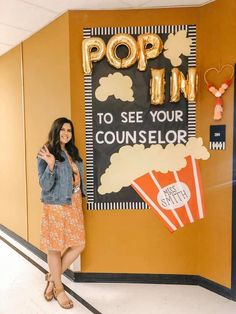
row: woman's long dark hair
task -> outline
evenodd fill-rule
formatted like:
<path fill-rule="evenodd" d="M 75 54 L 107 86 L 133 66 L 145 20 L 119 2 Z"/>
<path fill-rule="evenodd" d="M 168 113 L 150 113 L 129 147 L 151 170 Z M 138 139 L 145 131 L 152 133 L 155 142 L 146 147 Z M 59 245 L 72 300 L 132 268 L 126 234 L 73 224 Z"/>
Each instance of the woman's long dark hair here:
<path fill-rule="evenodd" d="M 82 161 L 81 157 L 80 157 L 78 149 L 75 145 L 74 127 L 72 121 L 64 117 L 60 118 L 56 119 L 53 123 L 49 132 L 48 139 L 48 140 L 45 145 L 47 146 L 50 153 L 54 155 L 56 160 L 60 161 L 64 161 L 65 160 L 61 154 L 60 137 L 60 131 L 65 123 L 66 123 L 70 124 L 72 133 L 72 137 L 70 141 L 64 145 L 67 151 L 73 160 L 74 161 Z"/>

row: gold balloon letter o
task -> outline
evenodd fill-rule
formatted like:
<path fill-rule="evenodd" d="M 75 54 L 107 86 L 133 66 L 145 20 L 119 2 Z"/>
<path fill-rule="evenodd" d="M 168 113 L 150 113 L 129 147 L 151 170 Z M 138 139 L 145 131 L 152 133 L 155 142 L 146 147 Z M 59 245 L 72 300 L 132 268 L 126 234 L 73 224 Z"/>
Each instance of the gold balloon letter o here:
<path fill-rule="evenodd" d="M 136 41 L 131 35 L 127 34 L 117 34 L 113 36 L 112 36 L 108 42 L 107 45 L 106 56 L 109 63 L 113 66 L 118 69 L 121 68 L 127 68 L 131 66 L 136 62 L 137 58 L 137 45 Z M 127 57 L 122 59 L 119 58 L 116 54 L 116 50 L 120 45 L 124 45 L 127 47 L 129 52 Z"/>

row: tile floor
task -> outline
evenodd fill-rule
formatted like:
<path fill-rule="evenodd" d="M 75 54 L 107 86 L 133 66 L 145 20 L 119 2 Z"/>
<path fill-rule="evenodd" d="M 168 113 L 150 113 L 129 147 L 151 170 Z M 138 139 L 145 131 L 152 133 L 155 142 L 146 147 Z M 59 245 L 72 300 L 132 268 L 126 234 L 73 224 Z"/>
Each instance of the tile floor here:
<path fill-rule="evenodd" d="M 75 313 L 81 314 L 91 313 L 114 314 L 200 314 L 232 314 L 236 313 L 236 303 L 198 286 L 168 285 L 149 284 L 93 283 L 75 283 L 63 276 L 63 283 L 81 298 L 86 302 L 87 307 L 72 297 L 75 307 L 67 312 L 72 314 Z M 45 284 L 43 272 L 39 268 L 47 269 L 47 264 L 0 230 L 0 235 L 20 250 L 37 264 L 33 264 L 18 253 L 1 239 L 0 242 L 0 272 L 1 276 L 0 295 L 0 314 L 55 314 L 65 313 L 64 309 L 60 308 L 56 301 L 46 302 L 42 295 Z"/>

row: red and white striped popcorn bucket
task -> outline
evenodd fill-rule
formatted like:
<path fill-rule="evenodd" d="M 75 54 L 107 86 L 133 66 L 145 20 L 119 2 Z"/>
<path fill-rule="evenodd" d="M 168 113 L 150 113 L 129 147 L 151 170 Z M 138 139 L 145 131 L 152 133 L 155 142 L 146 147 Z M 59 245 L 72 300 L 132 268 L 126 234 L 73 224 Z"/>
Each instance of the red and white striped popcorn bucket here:
<path fill-rule="evenodd" d="M 197 160 L 190 156 L 186 157 L 187 162 L 187 166 L 178 171 L 170 171 L 167 173 L 156 172 L 154 170 L 136 179 L 132 182 L 132 186 L 134 189 L 140 196 L 160 218 L 169 231 L 173 232 L 189 223 L 193 223 L 197 220 L 204 218 L 205 208 L 203 197 L 203 192 L 199 167 Z"/>

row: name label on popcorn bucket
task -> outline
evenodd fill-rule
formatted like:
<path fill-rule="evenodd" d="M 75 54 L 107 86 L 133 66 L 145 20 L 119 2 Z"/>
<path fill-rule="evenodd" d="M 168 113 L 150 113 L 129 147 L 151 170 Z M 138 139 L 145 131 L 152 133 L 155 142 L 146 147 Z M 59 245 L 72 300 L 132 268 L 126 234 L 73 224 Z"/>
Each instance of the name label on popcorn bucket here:
<path fill-rule="evenodd" d="M 176 208 L 179 208 L 185 205 L 189 200 L 191 196 L 190 190 L 186 184 L 182 182 L 177 182 L 179 183 L 175 183 L 168 185 L 160 190 L 157 196 L 158 203 L 162 206 L 161 207 L 167 210 L 172 210 Z"/>

